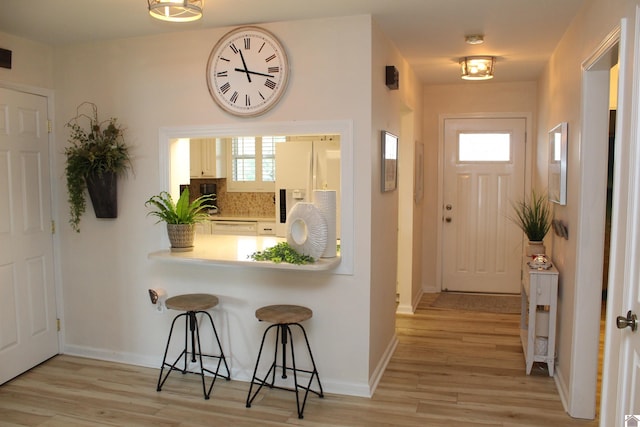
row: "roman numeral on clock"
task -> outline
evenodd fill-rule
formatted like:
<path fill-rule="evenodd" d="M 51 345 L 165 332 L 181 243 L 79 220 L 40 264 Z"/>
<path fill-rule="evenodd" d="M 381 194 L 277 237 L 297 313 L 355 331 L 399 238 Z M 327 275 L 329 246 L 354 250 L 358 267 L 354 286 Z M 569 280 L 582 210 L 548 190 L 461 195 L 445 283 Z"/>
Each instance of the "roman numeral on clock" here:
<path fill-rule="evenodd" d="M 276 83 L 269 79 L 268 78 L 265 82 L 265 86 L 273 90 L 276 86 Z"/>
<path fill-rule="evenodd" d="M 273 54 L 272 55 L 266 58 L 265 61 L 265 62 L 269 62 L 276 58 L 276 56 L 277 55 Z"/>
<path fill-rule="evenodd" d="M 235 104 L 238 98 L 238 93 L 236 90 L 232 95 L 230 99 L 231 102 Z"/>
<path fill-rule="evenodd" d="M 244 38 L 244 47 L 247 51 L 248 50 L 250 49 L 250 45 L 251 39 L 247 37 L 248 38 Z"/>
<path fill-rule="evenodd" d="M 280 71 L 280 67 L 276 66 L 274 67 L 268 67 L 268 73 L 270 74 L 274 73 L 278 73 Z"/>
<path fill-rule="evenodd" d="M 233 52 L 233 53 L 237 54 L 239 51 L 235 45 L 235 44 L 232 43 L 229 47 L 230 47 L 230 48 Z"/>
<path fill-rule="evenodd" d="M 224 94 L 226 94 L 229 90 L 231 86 L 229 82 L 226 82 L 225 84 L 220 87 L 220 91 Z"/>
<path fill-rule="evenodd" d="M 250 106 L 251 104 L 250 97 L 249 95 L 245 95 L 245 106 Z"/>
<path fill-rule="evenodd" d="M 228 72 L 226 71 L 221 71 L 216 74 L 217 77 L 228 77 Z"/>

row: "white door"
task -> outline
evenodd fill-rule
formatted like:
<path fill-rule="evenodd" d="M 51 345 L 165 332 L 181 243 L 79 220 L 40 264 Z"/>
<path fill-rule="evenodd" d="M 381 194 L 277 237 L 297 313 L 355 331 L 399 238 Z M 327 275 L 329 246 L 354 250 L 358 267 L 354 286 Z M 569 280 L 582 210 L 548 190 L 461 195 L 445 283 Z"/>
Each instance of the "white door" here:
<path fill-rule="evenodd" d="M 470 119 L 446 119 L 444 123 L 444 172 L 442 252 L 442 290 L 449 291 L 500 293 L 519 293 L 523 234 L 510 220 L 512 202 L 521 199 L 524 194 L 525 148 L 526 118 L 474 118 Z"/>
<path fill-rule="evenodd" d="M 51 225 L 51 201 L 49 159 L 47 99 L 41 96 L 0 88 L 0 384 L 5 382 L 58 353 L 58 347 Z"/>

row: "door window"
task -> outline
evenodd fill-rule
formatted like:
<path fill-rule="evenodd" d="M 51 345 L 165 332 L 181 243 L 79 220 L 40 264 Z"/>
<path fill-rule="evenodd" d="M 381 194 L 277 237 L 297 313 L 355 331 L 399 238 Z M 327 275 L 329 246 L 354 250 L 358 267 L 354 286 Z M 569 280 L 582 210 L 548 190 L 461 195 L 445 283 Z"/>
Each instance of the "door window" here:
<path fill-rule="evenodd" d="M 511 137 L 510 133 L 460 133 L 458 139 L 458 162 L 511 162 Z"/>

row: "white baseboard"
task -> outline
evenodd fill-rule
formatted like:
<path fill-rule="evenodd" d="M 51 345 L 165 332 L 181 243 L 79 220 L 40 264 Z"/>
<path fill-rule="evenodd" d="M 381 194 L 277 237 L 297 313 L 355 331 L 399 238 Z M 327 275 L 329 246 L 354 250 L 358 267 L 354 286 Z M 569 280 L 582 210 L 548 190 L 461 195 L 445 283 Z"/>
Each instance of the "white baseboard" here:
<path fill-rule="evenodd" d="M 108 350 L 75 345 L 65 345 L 61 353 L 67 355 L 94 359 L 145 367 L 150 368 L 159 369 L 162 362 L 162 355 L 155 356 L 151 357 L 134 353 L 120 352 L 115 352 Z M 339 380 L 323 377 L 320 371 L 320 379 L 324 392 L 328 393 L 361 397 L 370 397 L 374 393 L 368 383 L 364 383 L 346 382 Z M 231 375 L 232 381 L 249 382 L 253 372 L 246 369 L 241 369 L 235 368 L 231 362 L 232 356 L 227 355 L 228 364 L 230 362 Z M 382 367 L 382 373 L 388 362 L 388 359 Z M 386 354 L 384 360 L 391 357 Z M 155 384 L 151 384 L 150 387 L 155 387 Z M 393 353 L 394 346 L 390 354 Z M 375 384 L 377 385 L 378 379 Z"/>
<path fill-rule="evenodd" d="M 394 334 L 376 368 L 370 378 L 369 383 L 369 394 L 364 397 L 371 397 L 374 393 L 385 371 L 387 366 L 390 361 L 393 354 L 398 344 L 398 340 L 396 335 Z"/>
<path fill-rule="evenodd" d="M 569 413 L 569 403 L 568 405 L 569 399 L 569 394 L 567 386 L 562 379 L 564 375 L 561 375 L 561 371 L 559 367 L 555 365 L 555 372 L 553 378 L 557 388 L 559 396 L 561 400 L 565 412 Z"/>

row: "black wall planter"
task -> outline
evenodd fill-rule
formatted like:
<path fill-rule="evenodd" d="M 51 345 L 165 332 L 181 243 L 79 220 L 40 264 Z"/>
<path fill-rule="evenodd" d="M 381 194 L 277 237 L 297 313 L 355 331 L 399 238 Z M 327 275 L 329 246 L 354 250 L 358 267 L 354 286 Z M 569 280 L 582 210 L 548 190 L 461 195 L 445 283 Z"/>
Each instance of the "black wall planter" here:
<path fill-rule="evenodd" d="M 92 174 L 86 178 L 87 187 L 93 207 L 95 212 L 96 218 L 117 218 L 117 175 L 112 172 L 105 172 L 101 174 Z"/>

